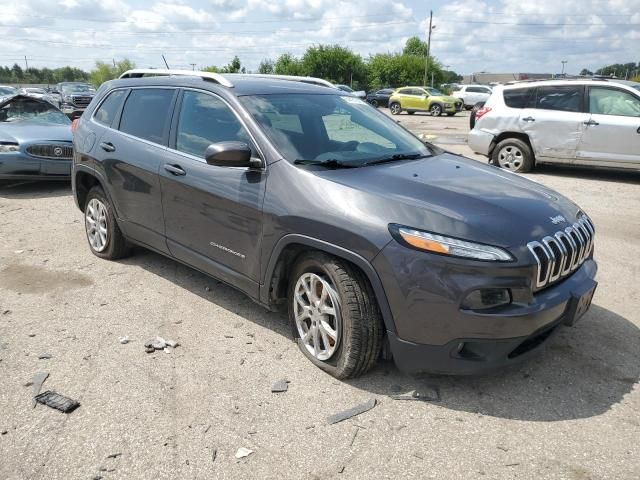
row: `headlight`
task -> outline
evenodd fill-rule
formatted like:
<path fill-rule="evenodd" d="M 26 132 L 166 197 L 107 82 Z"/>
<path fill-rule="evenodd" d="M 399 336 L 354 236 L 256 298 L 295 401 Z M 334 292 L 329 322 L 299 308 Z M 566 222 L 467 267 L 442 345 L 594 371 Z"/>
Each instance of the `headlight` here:
<path fill-rule="evenodd" d="M 72 98 L 70 96 L 66 96 L 66 95 L 62 97 L 63 101 L 69 103 L 73 102 L 72 101 Z"/>
<path fill-rule="evenodd" d="M 401 243 L 412 248 L 437 254 L 488 261 L 495 261 L 506 262 L 515 260 L 509 252 L 501 248 L 445 236 L 418 230 L 408 227 L 393 224 L 388 227 L 393 237 Z"/>
<path fill-rule="evenodd" d="M 13 152 L 18 151 L 19 144 L 15 143 L 3 143 L 5 144 L 0 144 L 0 153 Z"/>
<path fill-rule="evenodd" d="M 445 108 L 449 108 L 453 105 L 450 103 L 445 103 L 444 106 Z"/>

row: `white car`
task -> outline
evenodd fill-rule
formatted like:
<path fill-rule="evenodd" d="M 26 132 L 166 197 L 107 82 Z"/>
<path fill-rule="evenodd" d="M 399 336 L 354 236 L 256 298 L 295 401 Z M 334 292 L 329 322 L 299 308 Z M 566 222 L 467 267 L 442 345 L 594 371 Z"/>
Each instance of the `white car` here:
<path fill-rule="evenodd" d="M 0 85 L 0 102 L 1 102 L 17 94 L 18 92 L 16 88 L 10 86 Z"/>
<path fill-rule="evenodd" d="M 484 106 L 476 112 L 476 124 L 469 134 L 468 143 L 474 152 L 490 157 L 493 164 L 515 172 L 525 172 L 530 170 L 538 163 L 555 163 L 622 168 L 640 170 L 640 83 L 621 80 L 570 79 L 527 82 L 495 87 L 491 96 Z"/>
<path fill-rule="evenodd" d="M 470 109 L 479 102 L 486 102 L 492 93 L 492 89 L 490 87 L 482 85 L 459 85 L 452 94 L 452 96 L 463 100 L 465 108 Z"/>
<path fill-rule="evenodd" d="M 19 94 L 27 96 L 34 98 L 42 99 L 52 104 L 56 105 L 57 102 L 55 101 L 54 97 L 47 92 L 43 88 L 30 87 L 21 88 L 18 92 Z"/>

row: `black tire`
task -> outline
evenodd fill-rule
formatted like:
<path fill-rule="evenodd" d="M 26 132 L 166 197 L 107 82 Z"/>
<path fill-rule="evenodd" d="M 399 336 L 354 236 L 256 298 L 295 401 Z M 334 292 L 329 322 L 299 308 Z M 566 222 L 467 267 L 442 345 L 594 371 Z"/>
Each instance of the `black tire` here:
<path fill-rule="evenodd" d="M 398 115 L 402 112 L 402 108 L 400 104 L 396 102 L 393 102 L 389 104 L 390 113 L 393 115 Z"/>
<path fill-rule="evenodd" d="M 431 105 L 429 110 L 432 116 L 440 116 L 442 113 L 442 107 L 438 104 L 435 104 Z"/>
<path fill-rule="evenodd" d="M 310 252 L 301 256 L 292 269 L 288 290 L 289 317 L 294 338 L 303 354 L 314 364 L 331 375 L 339 379 L 353 378 L 364 374 L 375 364 L 381 352 L 383 336 L 383 324 L 380 311 L 372 289 L 367 279 L 361 271 L 344 261 L 321 252 Z M 327 282 L 335 291 L 339 300 L 340 322 L 336 329 L 338 334 L 334 353 L 326 360 L 319 360 L 308 349 L 300 337 L 300 333 L 296 324 L 294 307 L 296 286 L 300 278 L 307 274 L 315 274 Z"/>
<path fill-rule="evenodd" d="M 378 108 L 379 105 L 377 100 L 376 99 L 372 99 L 370 102 L 370 103 L 374 108 Z"/>
<path fill-rule="evenodd" d="M 475 116 L 477 111 L 485 105 L 485 102 L 478 102 L 472 107 L 470 115 L 470 131 L 474 128 L 476 120 Z"/>
<path fill-rule="evenodd" d="M 516 173 L 521 173 L 528 172 L 534 167 L 534 155 L 528 143 L 518 138 L 508 138 L 498 143 L 493 149 L 491 159 L 493 164 Z M 519 151 L 519 154 L 514 153 Z"/>
<path fill-rule="evenodd" d="M 84 210 L 85 214 L 85 230 L 90 249 L 93 254 L 104 259 L 115 260 L 127 256 L 130 252 L 130 247 L 119 228 L 115 217 L 114 212 L 109 200 L 100 186 L 94 186 L 87 194 Z M 102 204 L 106 212 L 106 243 L 103 249 L 98 250 L 91 242 L 90 233 L 90 223 L 87 219 L 91 201 L 96 200 Z"/>

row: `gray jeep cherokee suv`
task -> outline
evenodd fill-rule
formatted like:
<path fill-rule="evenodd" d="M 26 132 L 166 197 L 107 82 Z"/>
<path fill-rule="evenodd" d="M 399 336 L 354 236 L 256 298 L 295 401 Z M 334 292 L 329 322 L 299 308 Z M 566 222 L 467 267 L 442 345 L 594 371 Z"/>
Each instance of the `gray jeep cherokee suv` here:
<path fill-rule="evenodd" d="M 521 177 L 442 150 L 421 141 L 386 116 L 354 96 L 307 81 L 216 74 L 152 70 L 156 76 L 142 78 L 150 71 L 131 71 L 103 85 L 77 125 L 74 136 L 73 184 L 75 199 L 84 216 L 90 250 L 100 258 L 115 259 L 127 254 L 132 243 L 171 257 L 234 286 L 269 309 L 287 306 L 293 334 L 303 354 L 319 367 L 340 379 L 364 374 L 381 355 L 392 356 L 399 368 L 407 372 L 474 373 L 510 364 L 529 356 L 562 325 L 571 325 L 588 309 L 596 285 L 593 255 L 594 226 L 582 209 L 556 192 Z"/>

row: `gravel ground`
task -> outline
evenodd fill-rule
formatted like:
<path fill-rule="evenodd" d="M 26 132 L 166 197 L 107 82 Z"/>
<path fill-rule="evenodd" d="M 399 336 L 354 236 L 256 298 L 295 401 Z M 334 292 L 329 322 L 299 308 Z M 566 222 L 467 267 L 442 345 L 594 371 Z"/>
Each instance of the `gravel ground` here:
<path fill-rule="evenodd" d="M 324 479 L 335 478 L 639 479 L 640 475 L 640 330 L 640 187 L 640 174 L 548 167 L 527 176 L 570 196 L 592 216 L 597 228 L 596 254 L 600 268 L 594 305 L 577 326 L 563 329 L 540 356 L 519 367 L 480 377 L 404 376 L 391 363 L 381 363 L 366 377 L 341 383 L 310 365 L 291 341 L 285 316 L 267 312 L 236 291 L 171 260 L 141 249 L 124 261 L 110 262 L 93 257 L 86 244 L 80 212 L 75 208 L 68 185 L 11 183 L 0 188 L 0 479 L 246 479 L 261 478 Z M 466 142 L 468 116 L 434 118 L 418 114 L 397 117 L 403 124 L 454 152 L 470 155 Z M 40 405 L 33 409 L 31 379 L 42 370 L 50 374 L 42 389 L 57 391 L 81 402 L 80 408 L 67 415 Z M 376 398 L 372 411 L 329 426 L 327 416 Z M 158 335 L 181 343 L 171 352 L 145 353 L 143 342 Z M 427 401 L 399 401 L 391 397 L 418 390 Z M 271 385 L 283 378 L 290 382 L 286 393 L 271 393 Z M 236 451 L 243 446 L 255 453 L 236 460 Z M 118 341 L 125 335 L 131 339 L 126 345 Z"/>

